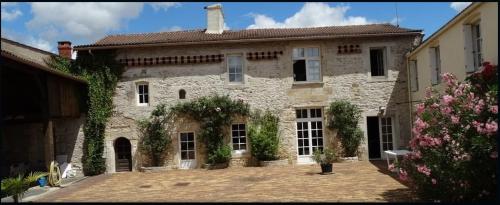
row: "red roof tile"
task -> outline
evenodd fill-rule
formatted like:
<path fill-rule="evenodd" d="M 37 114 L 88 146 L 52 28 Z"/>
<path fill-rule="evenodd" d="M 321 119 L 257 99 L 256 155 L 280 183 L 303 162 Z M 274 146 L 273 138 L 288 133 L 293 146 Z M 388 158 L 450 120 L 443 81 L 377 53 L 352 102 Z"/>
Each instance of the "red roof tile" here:
<path fill-rule="evenodd" d="M 205 34 L 203 29 L 184 31 L 165 32 L 136 34 L 114 35 L 108 36 L 92 44 L 75 46 L 77 50 L 88 48 L 118 47 L 134 45 L 161 44 L 179 44 L 186 43 L 190 44 L 194 43 L 197 44 L 217 42 L 245 41 L 258 40 L 266 40 L 270 39 L 283 40 L 317 38 L 329 38 L 350 37 L 373 36 L 406 35 L 416 35 L 420 34 L 422 30 L 417 30 L 398 27 L 388 24 L 371 24 L 369 25 L 335 26 L 323 27 L 301 28 L 286 28 L 264 29 L 231 30 L 227 30 L 220 34 Z"/>

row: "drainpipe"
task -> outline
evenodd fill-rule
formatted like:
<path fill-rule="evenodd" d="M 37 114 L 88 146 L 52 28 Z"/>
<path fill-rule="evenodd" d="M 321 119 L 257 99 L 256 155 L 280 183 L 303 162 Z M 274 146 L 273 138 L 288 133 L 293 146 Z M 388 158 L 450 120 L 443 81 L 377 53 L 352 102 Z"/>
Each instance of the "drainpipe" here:
<path fill-rule="evenodd" d="M 410 114 L 410 118 L 409 122 L 410 126 L 409 125 L 410 131 L 410 141 L 413 137 L 412 128 L 413 123 L 412 122 L 413 118 L 412 105 L 412 101 L 411 84 L 410 72 L 409 63 L 410 63 L 409 56 L 410 52 L 409 51 L 406 55 L 406 62 L 407 76 L 408 100 L 409 100 L 408 103 Z M 408 142 L 409 144 L 409 141 Z"/>

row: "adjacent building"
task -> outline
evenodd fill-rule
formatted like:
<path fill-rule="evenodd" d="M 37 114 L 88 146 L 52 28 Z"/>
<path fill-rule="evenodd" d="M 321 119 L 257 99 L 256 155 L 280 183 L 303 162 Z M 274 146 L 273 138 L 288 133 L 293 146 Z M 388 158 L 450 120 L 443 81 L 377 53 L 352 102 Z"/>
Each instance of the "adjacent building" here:
<path fill-rule="evenodd" d="M 384 158 L 383 150 L 406 147 L 410 137 L 410 112 L 405 54 L 420 41 L 421 30 L 403 28 L 388 24 L 303 28 L 224 30 L 224 17 L 220 4 L 207 7 L 207 29 L 140 34 L 114 35 L 108 36 L 90 45 L 81 45 L 74 48 L 77 52 L 90 52 L 98 50 L 112 50 L 118 53 L 117 60 L 125 65 L 126 69 L 117 86 L 113 100 L 115 109 L 107 127 L 105 143 L 105 154 L 108 172 L 135 170 L 148 160 L 138 152 L 139 135 L 136 120 L 148 117 L 155 106 L 161 103 L 172 105 L 212 94 L 227 95 L 233 99 L 240 99 L 250 104 L 251 109 L 269 109 L 280 116 L 281 158 L 288 159 L 291 163 L 302 164 L 312 163 L 311 156 L 314 148 L 339 146 L 335 131 L 327 129 L 326 107 L 335 100 L 345 99 L 359 106 L 364 113 L 359 126 L 364 130 L 365 140 L 360 148 L 362 160 Z M 205 159 L 203 145 L 196 140 L 200 129 L 197 123 L 186 119 L 178 122 L 172 137 L 173 141 L 166 160 L 168 165 L 179 168 L 200 168 Z M 231 166 L 247 166 L 250 162 L 250 151 L 246 135 L 247 119 L 237 119 L 228 129 L 226 142 L 234 148 Z"/>
<path fill-rule="evenodd" d="M 487 61 L 493 64 L 498 64 L 498 3 L 492 2 L 474 2 L 453 18 L 416 48 L 408 54 L 409 86 L 411 109 L 413 110 L 416 104 L 423 101 L 427 87 L 432 87 L 438 90 L 442 90 L 443 85 L 440 75 L 443 73 L 452 73 L 460 80 L 464 80 L 466 76 L 478 70 L 481 66 L 483 62 Z"/>

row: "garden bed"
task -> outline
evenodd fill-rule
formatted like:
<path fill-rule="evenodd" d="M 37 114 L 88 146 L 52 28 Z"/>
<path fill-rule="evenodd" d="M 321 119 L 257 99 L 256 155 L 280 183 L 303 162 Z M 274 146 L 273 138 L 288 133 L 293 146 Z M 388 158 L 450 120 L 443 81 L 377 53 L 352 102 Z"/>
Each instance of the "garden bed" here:
<path fill-rule="evenodd" d="M 286 166 L 289 165 L 288 159 L 283 159 L 281 160 L 264 161 L 259 161 L 259 166 L 264 167 L 282 166 Z"/>

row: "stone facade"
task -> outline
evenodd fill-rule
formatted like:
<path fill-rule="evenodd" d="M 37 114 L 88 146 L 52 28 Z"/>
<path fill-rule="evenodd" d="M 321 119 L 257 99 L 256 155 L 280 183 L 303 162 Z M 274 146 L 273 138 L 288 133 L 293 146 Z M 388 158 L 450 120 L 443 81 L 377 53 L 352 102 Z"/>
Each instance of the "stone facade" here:
<path fill-rule="evenodd" d="M 160 47 L 118 49 L 119 58 L 139 58 L 163 56 L 192 55 L 244 54 L 250 52 L 284 51 L 277 59 L 261 60 L 244 60 L 244 84 L 228 84 L 227 62 L 179 65 L 128 66 L 117 87 L 114 98 L 114 115 L 110 121 L 107 130 L 105 155 L 107 159 L 108 172 L 114 172 L 114 152 L 113 141 L 119 137 L 124 137 L 131 140 L 134 170 L 144 163 L 137 151 L 138 136 L 136 120 L 148 117 L 156 105 L 163 103 L 170 105 L 215 93 L 221 95 L 228 95 L 233 99 L 241 99 L 250 104 L 251 109 L 269 109 L 280 116 L 279 129 L 282 145 L 281 157 L 296 164 L 297 156 L 296 119 L 295 110 L 299 108 L 322 108 L 324 113 L 331 102 L 342 98 L 360 106 L 364 114 L 359 124 L 364 131 L 365 139 L 361 149 L 360 159 L 367 160 L 367 147 L 366 116 L 377 116 L 380 106 L 386 106 L 386 115 L 394 118 L 395 149 L 406 145 L 409 139 L 410 131 L 406 65 L 405 56 L 414 40 L 414 36 L 393 37 L 353 38 L 341 40 L 282 41 L 270 42 Z M 293 77 L 292 50 L 296 47 L 312 47 L 320 47 L 321 65 L 321 83 L 294 83 Z M 370 74 L 370 65 L 369 48 L 386 46 L 388 72 L 385 78 L 373 78 Z M 167 163 L 176 166 L 179 162 L 179 132 L 188 131 L 199 132 L 199 125 L 187 119 L 177 123 L 172 136 L 172 144 L 168 156 Z M 149 106 L 137 106 L 136 83 L 147 82 L 149 86 Z M 324 145 L 334 147 L 338 145 L 335 132 L 327 128 L 327 119 L 323 113 Z M 337 54 L 337 46 L 346 44 L 360 44 L 361 53 Z M 231 163 L 235 166 L 244 166 L 248 164 L 248 153 L 242 157 L 235 156 Z M 197 159 L 204 159 L 202 145 L 197 141 Z M 179 99 L 179 89 L 186 90 L 186 99 Z M 204 163 L 199 161 L 197 167 Z M 237 121 L 245 122 L 244 118 Z M 232 143 L 228 137 L 227 143 Z"/>

